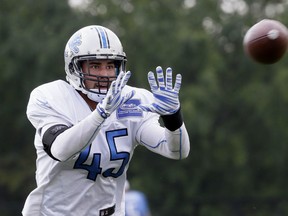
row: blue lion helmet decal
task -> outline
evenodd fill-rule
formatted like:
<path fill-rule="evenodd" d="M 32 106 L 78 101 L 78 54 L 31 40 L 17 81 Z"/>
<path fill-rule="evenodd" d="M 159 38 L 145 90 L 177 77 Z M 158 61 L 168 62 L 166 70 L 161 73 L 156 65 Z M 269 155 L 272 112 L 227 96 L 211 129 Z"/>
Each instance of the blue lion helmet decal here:
<path fill-rule="evenodd" d="M 79 51 L 79 47 L 82 43 L 82 38 L 80 33 L 79 35 L 75 35 L 71 40 L 69 43 L 69 47 L 74 54 L 78 53 Z"/>

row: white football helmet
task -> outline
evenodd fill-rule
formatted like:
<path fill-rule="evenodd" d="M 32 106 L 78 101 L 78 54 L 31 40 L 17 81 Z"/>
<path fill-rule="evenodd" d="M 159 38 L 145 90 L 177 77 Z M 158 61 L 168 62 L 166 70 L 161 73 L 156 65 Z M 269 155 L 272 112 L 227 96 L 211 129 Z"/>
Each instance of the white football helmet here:
<path fill-rule="evenodd" d="M 66 45 L 64 54 L 65 64 L 66 79 L 75 89 L 80 91 L 87 95 L 90 99 L 94 101 L 99 102 L 104 98 L 107 92 L 112 81 L 115 80 L 120 71 L 125 71 L 126 55 L 123 51 L 122 45 L 119 39 L 116 34 L 109 29 L 102 26 L 96 25 L 91 25 L 83 28 L 74 33 L 68 41 Z M 115 61 L 115 76 L 111 77 L 107 76 L 94 76 L 90 74 L 84 73 L 82 70 L 81 62 L 85 61 L 98 60 L 101 59 L 110 59 Z M 84 81 L 87 79 L 91 80 L 99 84 L 97 84 L 95 89 L 90 89 L 86 88 Z M 99 85 L 100 79 L 101 81 L 101 85 Z M 104 88 L 103 87 L 103 83 L 105 83 Z"/>

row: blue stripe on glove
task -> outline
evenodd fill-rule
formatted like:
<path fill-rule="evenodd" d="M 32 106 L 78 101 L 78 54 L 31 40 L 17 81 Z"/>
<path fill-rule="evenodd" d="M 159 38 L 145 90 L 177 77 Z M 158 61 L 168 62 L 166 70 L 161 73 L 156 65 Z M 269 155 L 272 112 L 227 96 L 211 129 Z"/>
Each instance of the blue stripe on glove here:
<path fill-rule="evenodd" d="M 166 70 L 166 75 L 164 80 L 164 77 L 162 68 L 159 65 L 156 69 L 157 79 L 157 83 L 156 81 L 154 73 L 150 71 L 148 74 L 148 81 L 150 85 L 151 91 L 154 97 L 154 101 L 150 104 L 141 104 L 137 107 L 145 111 L 157 113 L 160 115 L 170 115 L 175 113 L 179 110 L 180 106 L 179 97 L 179 91 L 181 87 L 182 78 L 181 74 L 177 74 L 175 84 L 173 89 L 172 78 L 172 70 L 169 66 Z"/>

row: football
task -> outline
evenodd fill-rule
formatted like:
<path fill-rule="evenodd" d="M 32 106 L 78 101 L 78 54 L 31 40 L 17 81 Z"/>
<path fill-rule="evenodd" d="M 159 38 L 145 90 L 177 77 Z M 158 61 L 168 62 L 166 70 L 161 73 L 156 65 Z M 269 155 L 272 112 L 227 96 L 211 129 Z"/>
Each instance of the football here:
<path fill-rule="evenodd" d="M 278 62 L 284 55 L 287 49 L 288 41 L 288 30 L 286 26 L 280 22 L 276 20 L 264 19 L 252 26 L 246 33 L 243 40 L 243 44 L 245 53 L 256 62 L 264 64 L 272 64 Z"/>

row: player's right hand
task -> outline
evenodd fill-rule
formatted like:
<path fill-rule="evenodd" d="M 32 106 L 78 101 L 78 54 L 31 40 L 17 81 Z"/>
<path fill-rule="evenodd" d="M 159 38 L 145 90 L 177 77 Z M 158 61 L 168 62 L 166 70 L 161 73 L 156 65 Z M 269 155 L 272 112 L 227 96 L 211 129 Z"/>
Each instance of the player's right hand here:
<path fill-rule="evenodd" d="M 99 103 L 98 104 L 96 108 L 97 112 L 105 119 L 109 117 L 113 111 L 114 111 L 123 104 L 127 101 L 134 96 L 135 92 L 134 90 L 128 93 L 124 94 L 123 93 L 122 91 L 124 87 L 128 81 L 131 75 L 131 71 L 125 72 L 127 73 L 122 72 L 118 75 L 117 79 L 112 82 L 107 94 L 105 98 Z"/>

